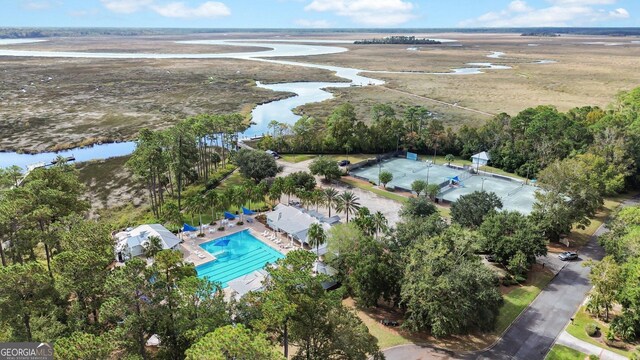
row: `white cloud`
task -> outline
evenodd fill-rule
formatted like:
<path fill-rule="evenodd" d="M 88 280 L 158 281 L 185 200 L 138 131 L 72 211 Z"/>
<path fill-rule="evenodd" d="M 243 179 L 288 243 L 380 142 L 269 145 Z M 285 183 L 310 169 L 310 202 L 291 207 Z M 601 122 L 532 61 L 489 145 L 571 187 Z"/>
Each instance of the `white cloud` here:
<path fill-rule="evenodd" d="M 209 1 L 205 2 L 197 6 L 191 7 L 182 2 L 159 3 L 155 0 L 101 0 L 102 3 L 108 10 L 119 13 L 129 14 L 145 10 L 150 10 L 164 17 L 181 18 L 209 18 L 227 16 L 231 14 L 230 10 L 223 2 Z"/>
<path fill-rule="evenodd" d="M 525 12 L 533 10 L 531 9 L 525 1 L 519 0 L 515 0 L 510 3 L 508 7 L 508 10 L 512 12 Z"/>
<path fill-rule="evenodd" d="M 295 24 L 302 27 L 315 28 L 326 28 L 330 27 L 330 23 L 326 20 L 313 20 L 303 19 L 299 19 L 295 21 Z"/>
<path fill-rule="evenodd" d="M 609 16 L 612 18 L 618 18 L 625 19 L 630 17 L 630 15 L 628 11 L 626 9 L 622 8 L 618 8 L 614 10 L 609 12 Z"/>
<path fill-rule="evenodd" d="M 549 0 L 547 1 L 555 5 L 578 5 L 582 6 L 589 5 L 608 5 L 613 4 L 617 2 L 617 0 Z"/>
<path fill-rule="evenodd" d="M 630 18 L 627 10 L 623 8 L 608 10 L 601 6 L 615 4 L 617 0 L 547 0 L 550 6 L 535 9 L 522 0 L 515 0 L 510 3 L 506 9 L 500 11 L 488 12 L 474 19 L 462 21 L 459 25 L 467 27 L 517 27 L 576 26 L 601 22 L 610 20 Z"/>
<path fill-rule="evenodd" d="M 414 18 L 413 10 L 416 8 L 413 3 L 401 0 L 314 0 L 304 8 L 306 11 L 327 12 L 332 12 L 339 16 L 348 17 L 353 21 L 362 24 L 376 26 L 387 26 L 403 24 Z"/>
<path fill-rule="evenodd" d="M 155 5 L 151 7 L 154 11 L 164 17 L 187 18 L 210 18 L 228 16 L 232 13 L 230 10 L 225 4 L 220 2 L 208 1 L 196 7 L 189 7 L 182 2 L 174 2 L 163 5 Z"/>
<path fill-rule="evenodd" d="M 101 0 L 102 4 L 109 10 L 114 12 L 128 14 L 141 10 L 147 7 L 153 3 L 153 0 Z"/>
<path fill-rule="evenodd" d="M 22 7 L 28 10 L 36 11 L 41 10 L 46 10 L 61 5 L 61 1 L 47 0 L 26 0 L 22 1 Z"/>

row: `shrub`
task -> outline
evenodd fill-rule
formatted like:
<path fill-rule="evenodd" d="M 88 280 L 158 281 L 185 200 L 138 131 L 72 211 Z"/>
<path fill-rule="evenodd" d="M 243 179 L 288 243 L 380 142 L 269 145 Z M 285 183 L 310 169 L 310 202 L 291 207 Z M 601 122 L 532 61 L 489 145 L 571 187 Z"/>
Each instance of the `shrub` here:
<path fill-rule="evenodd" d="M 596 355 L 592 354 L 593 355 L 589 355 L 589 360 L 597 360 L 600 358 Z"/>
<path fill-rule="evenodd" d="M 592 337 L 596 336 L 598 331 L 598 327 L 593 323 L 589 323 L 585 325 L 585 332 L 586 332 L 588 336 Z"/>
<path fill-rule="evenodd" d="M 244 223 L 242 221 L 238 221 L 236 224 L 239 226 L 242 226 Z"/>
<path fill-rule="evenodd" d="M 520 275 L 516 275 L 514 279 L 518 284 L 523 283 L 527 280 L 526 276 Z"/>
<path fill-rule="evenodd" d="M 516 280 L 512 275 L 508 274 L 507 274 L 502 278 L 502 285 L 505 286 L 510 286 L 518 284 L 517 278 Z"/>
<path fill-rule="evenodd" d="M 225 227 L 223 226 L 221 226 L 216 230 L 220 231 L 224 231 L 225 229 Z"/>

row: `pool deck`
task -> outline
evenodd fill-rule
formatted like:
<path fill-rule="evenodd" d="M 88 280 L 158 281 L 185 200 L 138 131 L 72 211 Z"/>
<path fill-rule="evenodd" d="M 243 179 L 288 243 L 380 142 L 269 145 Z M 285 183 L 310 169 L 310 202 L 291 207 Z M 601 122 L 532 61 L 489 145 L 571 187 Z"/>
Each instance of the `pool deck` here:
<path fill-rule="evenodd" d="M 180 249 L 183 254 L 185 262 L 193 263 L 196 267 L 216 259 L 199 245 L 201 244 L 249 229 L 251 234 L 265 244 L 285 255 L 290 251 L 300 247 L 294 244 L 294 248 L 286 249 L 262 236 L 262 233 L 266 230 L 268 230 L 266 226 L 254 220 L 253 224 L 244 223 L 244 225 L 231 227 L 226 226 L 224 231 L 218 231 L 217 226 L 208 226 L 203 229 L 205 236 L 192 238 L 190 235 L 199 233 L 197 232 L 186 232 L 181 234 L 181 239 L 184 240 L 180 245 Z M 204 257 L 202 258 L 198 257 L 195 252 L 197 249 Z M 280 240 L 286 240 L 283 235 L 279 235 Z M 216 229 L 212 234 L 208 231 L 212 229 Z"/>

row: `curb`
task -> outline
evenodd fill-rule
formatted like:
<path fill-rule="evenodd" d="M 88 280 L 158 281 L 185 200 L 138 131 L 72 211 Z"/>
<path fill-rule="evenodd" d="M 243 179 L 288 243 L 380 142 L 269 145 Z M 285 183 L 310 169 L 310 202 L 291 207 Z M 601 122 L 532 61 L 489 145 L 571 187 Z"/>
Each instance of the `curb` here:
<path fill-rule="evenodd" d="M 532 304 L 534 304 L 545 289 L 553 279 L 555 279 L 560 272 L 569 264 L 565 263 L 553 276 L 547 285 L 542 289 L 538 295 L 536 295 L 535 299 L 528 304 L 509 325 L 505 330 L 501 333 L 496 341 L 490 345 L 482 349 L 476 351 L 470 352 L 459 353 L 463 355 L 468 355 L 476 353 L 480 354 L 490 350 L 496 346 L 500 342 L 504 336 L 521 317 L 527 310 L 531 308 Z"/>

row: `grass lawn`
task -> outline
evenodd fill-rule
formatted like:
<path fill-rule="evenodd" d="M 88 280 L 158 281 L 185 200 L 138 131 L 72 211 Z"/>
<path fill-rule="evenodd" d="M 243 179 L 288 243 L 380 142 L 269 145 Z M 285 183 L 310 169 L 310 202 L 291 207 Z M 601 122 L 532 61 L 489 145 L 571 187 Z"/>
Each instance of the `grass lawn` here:
<path fill-rule="evenodd" d="M 308 154 L 282 154 L 281 157 L 282 160 L 288 162 L 292 163 L 296 163 L 312 159 L 316 157 L 316 155 Z"/>
<path fill-rule="evenodd" d="M 246 180 L 238 170 L 237 170 L 231 174 L 223 181 L 222 181 L 220 185 L 216 187 L 216 190 L 223 190 L 227 187 L 235 185 L 242 185 Z"/>
<path fill-rule="evenodd" d="M 394 328 L 385 327 L 376 319 L 365 312 L 356 308 L 352 299 L 348 298 L 343 301 L 344 305 L 355 310 L 357 314 L 369 330 L 369 331 L 378 341 L 378 345 L 380 349 L 384 349 L 400 345 L 412 343 L 414 342 L 409 338 L 404 336 Z"/>
<path fill-rule="evenodd" d="M 504 303 L 500 310 L 497 320 L 495 334 L 498 335 L 505 331 L 506 329 L 516 318 L 537 296 L 541 291 L 549 282 L 554 276 L 549 272 L 534 271 L 530 273 L 529 278 L 523 286 L 517 287 L 507 293 L 503 296 Z"/>
<path fill-rule="evenodd" d="M 323 156 L 331 158 L 337 162 L 343 160 L 348 160 L 352 163 L 356 163 L 368 159 L 375 158 L 376 154 L 349 154 L 348 156 L 344 154 L 322 155 L 316 154 L 281 154 L 281 159 L 287 162 L 296 163 L 312 159 L 318 156 Z"/>
<path fill-rule="evenodd" d="M 581 247 L 587 243 L 595 232 L 609 217 L 623 202 L 638 194 L 637 192 L 630 192 L 632 193 L 625 194 L 610 198 L 605 199 L 603 207 L 600 211 L 598 211 L 595 217 L 591 219 L 591 224 L 584 229 L 574 228 L 569 237 L 573 248 L 577 248 Z"/>
<path fill-rule="evenodd" d="M 546 357 L 545 360 L 584 360 L 587 355 L 578 351 L 562 345 L 554 345 L 551 350 Z"/>
<path fill-rule="evenodd" d="M 359 188 L 363 190 L 369 191 L 386 198 L 403 203 L 407 201 L 407 197 L 394 193 L 386 190 L 380 189 L 376 186 L 366 182 L 353 179 L 343 178 L 339 180 L 351 186 Z"/>
<path fill-rule="evenodd" d="M 354 178 L 347 178 L 343 177 L 340 181 L 354 187 L 360 188 L 360 189 L 372 192 L 380 196 L 396 201 L 403 203 L 407 201 L 408 197 L 389 191 L 382 189 L 380 189 L 376 186 L 366 182 L 353 179 Z M 450 218 L 450 208 L 436 205 L 442 217 Z"/>
<path fill-rule="evenodd" d="M 589 313 L 587 313 L 584 306 L 582 306 L 575 315 L 573 322 L 568 325 L 566 329 L 567 332 L 577 338 L 584 341 L 600 347 L 617 353 L 630 358 L 631 352 L 607 346 L 604 342 L 598 341 L 599 338 L 588 336 L 585 330 L 585 326 L 589 323 L 596 323 L 600 330 L 600 338 L 603 339 L 609 329 L 609 325 L 601 321 L 592 318 Z"/>

